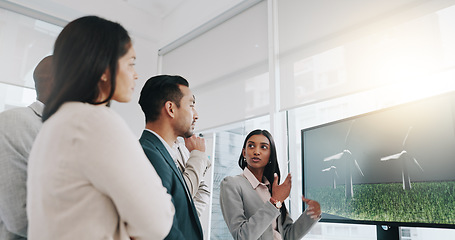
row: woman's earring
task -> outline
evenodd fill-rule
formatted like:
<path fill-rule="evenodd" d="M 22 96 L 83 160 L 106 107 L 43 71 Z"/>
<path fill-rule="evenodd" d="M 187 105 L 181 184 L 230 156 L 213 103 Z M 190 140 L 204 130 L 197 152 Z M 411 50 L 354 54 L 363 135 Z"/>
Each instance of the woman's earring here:
<path fill-rule="evenodd" d="M 270 159 L 269 164 L 271 164 L 271 160 Z"/>
<path fill-rule="evenodd" d="M 246 158 L 244 156 L 243 161 L 246 162 Z"/>

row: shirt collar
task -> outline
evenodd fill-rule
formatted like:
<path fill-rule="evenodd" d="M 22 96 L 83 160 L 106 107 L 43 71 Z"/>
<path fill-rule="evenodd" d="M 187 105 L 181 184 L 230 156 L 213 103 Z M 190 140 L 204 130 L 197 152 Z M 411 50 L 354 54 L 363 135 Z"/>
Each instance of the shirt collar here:
<path fill-rule="evenodd" d="M 268 187 L 269 183 L 270 184 L 268 180 L 263 175 L 263 179 L 264 183 L 258 181 L 257 179 L 251 171 L 246 167 L 245 166 L 243 173 L 244 177 L 249 181 L 253 188 L 254 189 L 256 189 L 259 185 L 263 185 Z"/>
<path fill-rule="evenodd" d="M 158 134 L 155 132 L 149 129 L 145 129 L 145 130 L 150 132 L 154 134 L 162 143 L 165 147 L 169 154 L 174 158 L 175 158 L 175 156 L 174 152 L 167 142 Z"/>
<path fill-rule="evenodd" d="M 38 100 L 35 101 L 35 102 L 28 106 L 39 116 L 42 117 L 42 115 L 44 108 L 45 107 L 43 103 Z"/>
<path fill-rule="evenodd" d="M 36 102 L 40 108 L 44 108 L 44 103 L 40 102 L 42 101 L 36 100 Z"/>

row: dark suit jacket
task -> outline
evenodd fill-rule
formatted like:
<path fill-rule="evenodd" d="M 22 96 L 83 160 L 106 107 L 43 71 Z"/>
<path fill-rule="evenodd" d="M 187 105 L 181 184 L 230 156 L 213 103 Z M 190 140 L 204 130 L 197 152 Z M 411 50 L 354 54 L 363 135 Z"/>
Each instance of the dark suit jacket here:
<path fill-rule="evenodd" d="M 172 201 L 175 208 L 175 212 L 173 224 L 169 234 L 165 239 L 196 239 L 203 239 L 203 231 L 192 198 L 187 191 L 186 184 L 181 173 L 177 168 L 175 163 L 163 143 L 152 133 L 146 130 L 144 130 L 139 141 L 143 148 L 146 155 L 156 170 L 162 181 L 163 186 L 167 188 L 168 193 L 172 196 Z"/>

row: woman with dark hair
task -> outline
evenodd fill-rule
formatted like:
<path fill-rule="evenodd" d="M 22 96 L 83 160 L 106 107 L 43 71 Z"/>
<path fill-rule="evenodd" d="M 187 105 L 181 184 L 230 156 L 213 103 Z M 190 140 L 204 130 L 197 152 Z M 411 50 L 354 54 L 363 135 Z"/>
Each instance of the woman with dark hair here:
<path fill-rule="evenodd" d="M 29 158 L 27 186 L 27 212 L 29 220 L 28 234 L 30 239 L 113 239 L 117 240 L 136 239 L 162 239 L 167 235 L 172 225 L 174 210 L 171 200 L 159 177 L 145 155 L 137 139 L 120 116 L 107 106 L 110 101 L 127 102 L 131 99 L 137 75 L 135 68 L 135 52 L 127 31 L 119 24 L 94 16 L 87 16 L 72 21 L 60 33 L 55 43 L 53 60 L 55 82 L 50 99 L 45 107 L 43 117 L 44 123 L 36 139 Z"/>
<path fill-rule="evenodd" d="M 320 218 L 321 210 L 318 202 L 302 197 L 303 201 L 309 206 L 294 223 L 290 217 L 283 202 L 289 195 L 291 187 L 291 177 L 289 173 L 284 182 L 280 186 L 280 172 L 278 164 L 275 143 L 270 133 L 266 130 L 258 130 L 253 131 L 248 134 L 244 142 L 242 152 L 240 156 L 238 164 L 244 170 L 242 174 L 235 176 L 228 176 L 221 183 L 220 202 L 223 216 L 232 235 L 236 239 L 248 240 L 263 239 L 277 240 L 278 239 L 301 239 Z"/>

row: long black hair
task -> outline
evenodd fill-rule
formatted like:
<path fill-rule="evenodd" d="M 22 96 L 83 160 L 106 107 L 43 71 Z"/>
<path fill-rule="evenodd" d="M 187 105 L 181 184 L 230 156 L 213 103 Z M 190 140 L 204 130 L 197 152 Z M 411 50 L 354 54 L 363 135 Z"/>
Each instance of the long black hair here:
<path fill-rule="evenodd" d="M 263 135 L 269 140 L 270 144 L 270 155 L 268 164 L 265 166 L 263 176 L 270 182 L 270 186 L 269 191 L 272 196 L 272 190 L 274 179 L 275 172 L 278 176 L 278 184 L 281 176 L 277 158 L 276 147 L 275 143 L 271 134 L 266 130 L 256 129 L 251 132 L 247 135 L 243 144 L 242 151 L 239 158 L 238 163 L 241 169 L 245 169 L 247 163 L 243 155 L 243 151 L 246 149 L 246 145 L 249 139 L 254 135 Z M 286 220 L 287 211 L 286 207 L 284 203 L 280 209 L 282 217 L 282 224 Z"/>
<path fill-rule="evenodd" d="M 126 54 L 131 45 L 131 40 L 127 32 L 120 24 L 95 16 L 86 16 L 77 19 L 67 24 L 57 38 L 54 47 L 54 54 L 53 60 L 55 81 L 50 98 L 44 109 L 43 116 L 43 122 L 55 113 L 62 104 L 69 101 L 76 101 L 94 104 L 108 103 L 111 99 L 115 91 L 116 79 L 119 58 Z M 102 75 L 109 68 L 110 82 L 110 92 L 107 98 L 99 101 L 100 91 L 98 84 Z"/>

